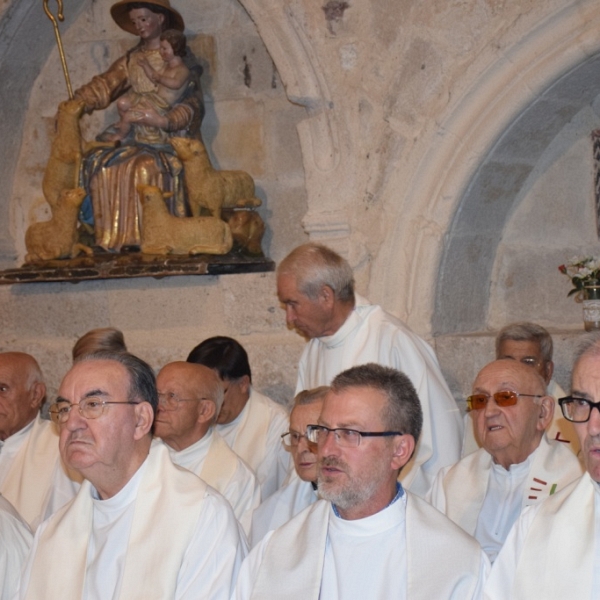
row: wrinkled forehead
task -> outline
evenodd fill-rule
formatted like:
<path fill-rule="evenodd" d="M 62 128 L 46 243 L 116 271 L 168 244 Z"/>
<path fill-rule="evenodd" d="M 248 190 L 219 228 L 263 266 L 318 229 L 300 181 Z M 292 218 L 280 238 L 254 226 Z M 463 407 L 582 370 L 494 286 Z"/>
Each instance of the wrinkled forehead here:
<path fill-rule="evenodd" d="M 336 390 L 330 390 L 325 397 L 319 419 L 320 423 L 329 426 L 342 427 L 377 428 L 383 426 L 383 413 L 388 405 L 388 399 L 382 391 L 366 386 L 354 386 Z"/>
<path fill-rule="evenodd" d="M 320 416 L 323 405 L 323 400 L 319 400 L 312 403 L 304 405 L 299 405 L 294 407 L 290 415 L 290 428 L 299 431 L 303 430 L 308 424 L 316 424 Z"/>
<path fill-rule="evenodd" d="M 508 390 L 525 393 L 533 393 L 540 394 L 544 393 L 545 385 L 543 381 L 537 372 L 529 366 L 514 360 L 506 359 L 491 362 L 480 371 L 475 380 L 473 386 L 473 392 L 481 392 L 494 393 L 501 390 Z"/>
<path fill-rule="evenodd" d="M 85 360 L 75 364 L 64 377 L 59 389 L 59 396 L 69 400 L 76 400 L 93 390 L 101 390 L 112 396 L 122 395 L 127 396 L 131 385 L 130 375 L 125 367 L 116 361 L 108 360 Z"/>
<path fill-rule="evenodd" d="M 541 347 L 538 341 L 532 340 L 519 340 L 505 339 L 500 343 L 499 350 L 499 357 L 508 357 L 520 360 L 527 357 L 531 357 L 540 360 L 542 359 L 541 352 Z"/>

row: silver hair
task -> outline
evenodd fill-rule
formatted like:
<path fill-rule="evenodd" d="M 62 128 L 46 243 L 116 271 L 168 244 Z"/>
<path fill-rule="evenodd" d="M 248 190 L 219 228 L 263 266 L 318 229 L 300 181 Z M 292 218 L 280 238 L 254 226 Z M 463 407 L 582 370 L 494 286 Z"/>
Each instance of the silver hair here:
<path fill-rule="evenodd" d="M 329 386 L 321 386 L 316 388 L 300 391 L 295 397 L 293 401 L 293 407 L 300 406 L 309 405 L 323 400 L 326 395 L 330 390 Z"/>
<path fill-rule="evenodd" d="M 288 274 L 295 276 L 299 291 L 313 301 L 317 299 L 323 286 L 329 286 L 333 291 L 336 299 L 344 303 L 354 303 L 354 279 L 352 269 L 346 260 L 329 248 L 323 245 L 312 243 L 307 243 L 296 248 L 282 260 L 277 269 L 277 275 Z"/>
<path fill-rule="evenodd" d="M 496 357 L 499 358 L 501 344 L 506 340 L 519 341 L 528 341 L 535 342 L 539 344 L 542 360 L 546 363 L 552 360 L 553 352 L 553 343 L 552 338 L 547 330 L 543 327 L 531 322 L 516 322 L 508 325 L 501 329 L 496 338 Z"/>
<path fill-rule="evenodd" d="M 575 351 L 573 370 L 574 372 L 580 360 L 587 356 L 600 356 L 600 332 L 594 332 L 585 335 L 581 340 Z"/>

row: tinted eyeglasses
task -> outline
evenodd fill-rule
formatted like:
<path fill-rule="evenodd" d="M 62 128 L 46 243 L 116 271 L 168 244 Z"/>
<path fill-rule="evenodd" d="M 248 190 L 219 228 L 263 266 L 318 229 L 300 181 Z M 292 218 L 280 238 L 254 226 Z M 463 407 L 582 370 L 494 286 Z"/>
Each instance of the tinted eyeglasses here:
<path fill-rule="evenodd" d="M 508 407 L 516 404 L 519 397 L 523 397 L 542 398 L 542 395 L 522 394 L 512 391 L 507 390 L 496 392 L 491 396 L 487 394 L 474 394 L 466 398 L 467 407 L 467 411 L 479 410 L 485 408 L 490 397 L 493 397 L 496 404 L 500 407 Z"/>

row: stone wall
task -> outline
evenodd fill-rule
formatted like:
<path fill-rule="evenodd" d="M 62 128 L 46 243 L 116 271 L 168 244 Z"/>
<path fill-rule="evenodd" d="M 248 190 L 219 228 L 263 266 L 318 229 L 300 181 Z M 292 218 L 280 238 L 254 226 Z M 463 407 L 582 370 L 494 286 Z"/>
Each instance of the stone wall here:
<path fill-rule="evenodd" d="M 567 381 L 570 349 L 581 333 L 579 306 L 566 297 L 568 282 L 555 268 L 573 254 L 598 248 L 591 192 L 589 129 L 596 126 L 595 100 L 600 90 L 596 61 L 600 48 L 600 7 L 590 0 L 482 0 L 418 2 L 414 0 L 311 1 L 307 0 L 173 0 L 186 19 L 190 45 L 204 62 L 207 114 L 202 131 L 213 159 L 220 168 L 244 168 L 255 177 L 268 230 L 265 243 L 266 254 L 277 260 L 308 237 L 326 242 L 346 255 L 356 270 L 359 291 L 400 317 L 436 345 L 443 368 L 457 397 L 463 395 L 481 362 L 489 355 L 495 331 L 507 321 L 528 318 L 550 327 L 557 336 L 560 383 Z M 0 348 L 20 348 L 38 355 L 54 387 L 68 364 L 68 353 L 75 338 L 91 328 L 111 325 L 122 329 L 131 348 L 157 367 L 168 360 L 184 357 L 192 346 L 211 334 L 235 335 L 250 351 L 257 386 L 284 401 L 291 396 L 302 340 L 286 329 L 275 295 L 273 274 L 17 286 L 0 289 Z M 48 214 L 39 190 L 57 103 L 66 96 L 50 25 L 41 12 L 14 0 L 3 5 L 0 20 L 0 72 L 18 87 L 5 89 L 0 106 L 4 145 L 0 150 L 0 255 L 5 266 L 14 264 L 23 257 L 23 234 L 27 224 Z M 74 87 L 88 80 L 131 45 L 133 39 L 110 22 L 107 1 L 73 0 L 63 30 Z M 90 117 L 86 131 L 88 136 L 116 118 L 116 112 Z M 25 40 L 34 20 L 36 35 Z"/>

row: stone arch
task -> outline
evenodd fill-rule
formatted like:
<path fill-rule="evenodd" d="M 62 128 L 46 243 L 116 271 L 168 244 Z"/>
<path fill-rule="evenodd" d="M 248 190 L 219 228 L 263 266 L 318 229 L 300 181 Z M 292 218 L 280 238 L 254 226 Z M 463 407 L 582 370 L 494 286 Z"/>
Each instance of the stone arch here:
<path fill-rule="evenodd" d="M 379 274 L 385 265 L 387 273 L 380 293 L 388 304 L 417 330 L 431 335 L 482 330 L 486 327 L 490 274 L 504 225 L 522 185 L 546 146 L 570 118 L 600 92 L 598 76 L 600 9 L 589 2 L 564 8 L 551 15 L 489 65 L 454 104 L 433 135 L 422 142 L 429 146 L 411 178 L 403 213 L 377 262 Z"/>

